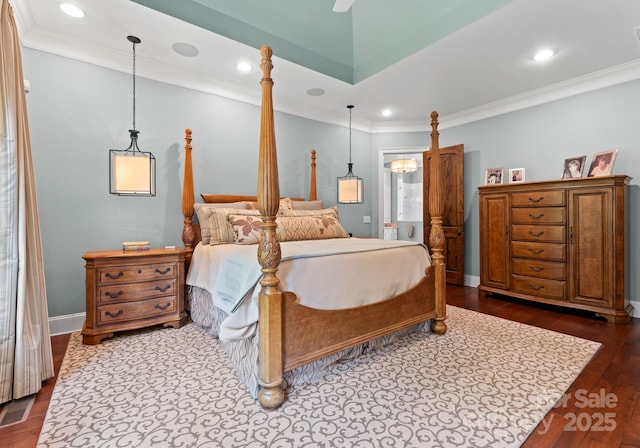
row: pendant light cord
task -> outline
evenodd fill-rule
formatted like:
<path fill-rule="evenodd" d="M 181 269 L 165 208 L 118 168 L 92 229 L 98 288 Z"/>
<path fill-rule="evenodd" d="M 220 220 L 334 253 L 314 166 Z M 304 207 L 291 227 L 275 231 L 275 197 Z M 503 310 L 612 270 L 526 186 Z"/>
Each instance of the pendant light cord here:
<path fill-rule="evenodd" d="M 351 166 L 352 142 L 352 110 L 354 107 L 354 105 L 346 105 L 349 110 L 349 163 Z"/>
<path fill-rule="evenodd" d="M 137 42 L 133 41 L 133 71 L 132 69 L 133 77 L 133 109 L 132 107 L 133 113 L 133 130 L 137 129 L 136 128 L 136 75 L 136 54 L 135 49 L 136 43 Z"/>

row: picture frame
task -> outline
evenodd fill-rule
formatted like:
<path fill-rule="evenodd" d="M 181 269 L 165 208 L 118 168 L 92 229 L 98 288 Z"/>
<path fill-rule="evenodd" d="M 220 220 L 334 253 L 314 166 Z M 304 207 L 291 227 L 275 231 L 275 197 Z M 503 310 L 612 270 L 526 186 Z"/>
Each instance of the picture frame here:
<path fill-rule="evenodd" d="M 586 162 L 586 155 L 577 157 L 573 157 L 565 159 L 563 169 L 562 175 L 562 179 L 582 178 L 584 169 Z"/>
<path fill-rule="evenodd" d="M 516 183 L 525 182 L 525 168 L 513 168 L 509 169 L 509 183 Z"/>
<path fill-rule="evenodd" d="M 503 184 L 504 180 L 504 168 L 490 168 L 485 170 L 485 185 Z"/>
<path fill-rule="evenodd" d="M 618 152 L 618 148 L 610 150 L 599 152 L 594 154 L 586 177 L 592 177 L 607 176 L 611 175 L 611 174 L 615 161 Z"/>

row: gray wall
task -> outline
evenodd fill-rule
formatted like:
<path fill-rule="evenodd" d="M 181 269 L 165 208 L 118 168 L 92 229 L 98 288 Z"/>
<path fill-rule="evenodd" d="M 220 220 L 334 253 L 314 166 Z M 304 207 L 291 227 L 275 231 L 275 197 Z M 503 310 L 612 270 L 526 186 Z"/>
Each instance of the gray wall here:
<path fill-rule="evenodd" d="M 154 246 L 181 245 L 181 195 L 183 164 L 184 128 L 192 128 L 195 192 L 255 194 L 259 132 L 259 107 L 137 77 L 136 125 L 140 132 L 140 149 L 153 152 L 157 160 L 157 196 L 153 198 L 122 198 L 108 193 L 108 149 L 126 149 L 131 121 L 131 75 L 30 49 L 23 49 L 25 78 L 32 83 L 27 99 L 38 196 L 50 316 L 61 316 L 85 311 L 84 269 L 83 252 L 118 248 L 123 240 L 149 239 Z M 483 184 L 484 170 L 491 167 L 525 167 L 527 180 L 560 179 L 564 158 L 585 154 L 589 164 L 593 153 L 617 147 L 620 151 L 613 172 L 633 176 L 631 196 L 631 300 L 640 299 L 636 274 L 640 266 L 638 247 L 640 216 L 638 180 L 640 176 L 640 128 L 635 124 L 640 114 L 640 80 L 559 101 L 441 131 L 440 146 L 465 144 L 465 270 L 468 275 L 479 276 L 477 186 Z M 318 150 L 318 195 L 328 206 L 336 203 L 336 177 L 346 174 L 348 157 L 348 129 L 277 112 L 275 116 L 281 195 L 307 196 L 309 181 L 309 150 Z M 365 204 L 340 206 L 340 218 L 347 230 L 357 236 L 372 236 L 377 228 L 377 153 L 380 148 L 429 146 L 429 133 L 370 134 L 353 130 L 353 150 L 354 172 L 365 179 Z M 364 215 L 372 216 L 372 224 L 362 224 Z M 425 111 L 425 129 L 429 118 L 431 110 Z"/>

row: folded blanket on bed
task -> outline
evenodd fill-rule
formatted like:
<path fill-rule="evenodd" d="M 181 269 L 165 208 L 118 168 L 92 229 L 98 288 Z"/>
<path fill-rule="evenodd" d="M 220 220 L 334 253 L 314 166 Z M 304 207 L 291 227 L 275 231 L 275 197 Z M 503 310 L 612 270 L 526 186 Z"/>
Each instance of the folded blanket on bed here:
<path fill-rule="evenodd" d="M 220 265 L 220 271 L 213 291 L 213 296 L 218 298 L 216 305 L 229 314 L 237 310 L 249 291 L 255 287 L 261 276 L 261 269 L 257 257 L 257 246 L 238 246 L 238 250 L 228 253 Z M 282 261 L 299 258 L 330 256 L 348 253 L 374 251 L 403 246 L 411 246 L 421 244 L 410 241 L 350 238 L 335 238 L 337 239 L 309 240 L 281 243 Z"/>

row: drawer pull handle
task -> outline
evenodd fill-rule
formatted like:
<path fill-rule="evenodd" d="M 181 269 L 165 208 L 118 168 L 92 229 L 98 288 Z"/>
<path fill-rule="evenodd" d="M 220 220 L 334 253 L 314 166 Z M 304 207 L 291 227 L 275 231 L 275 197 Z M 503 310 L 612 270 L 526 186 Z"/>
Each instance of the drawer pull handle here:
<path fill-rule="evenodd" d="M 123 276 L 125 274 L 121 271 L 117 273 L 119 274 L 112 275 L 111 273 L 106 273 L 105 276 L 113 280 L 117 279 Z"/>
<path fill-rule="evenodd" d="M 537 232 L 529 231 L 529 233 L 531 236 L 538 237 L 544 235 L 544 231 Z"/>
<path fill-rule="evenodd" d="M 537 255 L 543 253 L 544 251 L 544 249 L 533 249 L 529 248 L 528 250 L 532 253 Z"/>
<path fill-rule="evenodd" d="M 167 302 L 165 306 L 161 306 L 160 304 L 155 304 L 154 308 L 162 310 L 166 310 L 170 305 L 170 302 Z"/>
<path fill-rule="evenodd" d="M 171 268 L 169 267 L 162 271 L 158 268 L 155 269 L 155 272 L 160 274 L 163 275 L 164 275 L 170 272 L 171 270 Z"/>
<path fill-rule="evenodd" d="M 119 316 L 125 312 L 121 309 L 116 313 L 114 314 L 109 311 L 106 311 L 105 314 L 110 317 L 114 318 Z"/>
<path fill-rule="evenodd" d="M 543 289 L 544 289 L 544 285 L 541 285 L 537 286 L 530 283 L 529 286 L 533 289 L 537 291 Z"/>
<path fill-rule="evenodd" d="M 544 267 L 529 266 L 529 269 L 535 272 L 540 272 L 544 270 Z"/>
<path fill-rule="evenodd" d="M 534 214 L 529 213 L 529 217 L 533 219 L 538 219 L 544 216 L 544 213 L 541 213 L 537 215 L 532 215 Z"/>
<path fill-rule="evenodd" d="M 104 293 L 106 294 L 105 295 L 111 298 L 116 298 L 125 293 L 123 292 L 125 291 L 120 290 L 116 293 L 113 293 L 108 291 Z"/>
<path fill-rule="evenodd" d="M 544 196 L 541 196 L 536 199 L 535 199 L 531 197 L 527 198 L 532 202 L 537 203 L 543 200 L 544 198 Z"/>
<path fill-rule="evenodd" d="M 166 285 L 164 288 L 159 286 L 156 286 L 154 289 L 161 292 L 165 292 L 172 286 L 170 285 Z"/>

